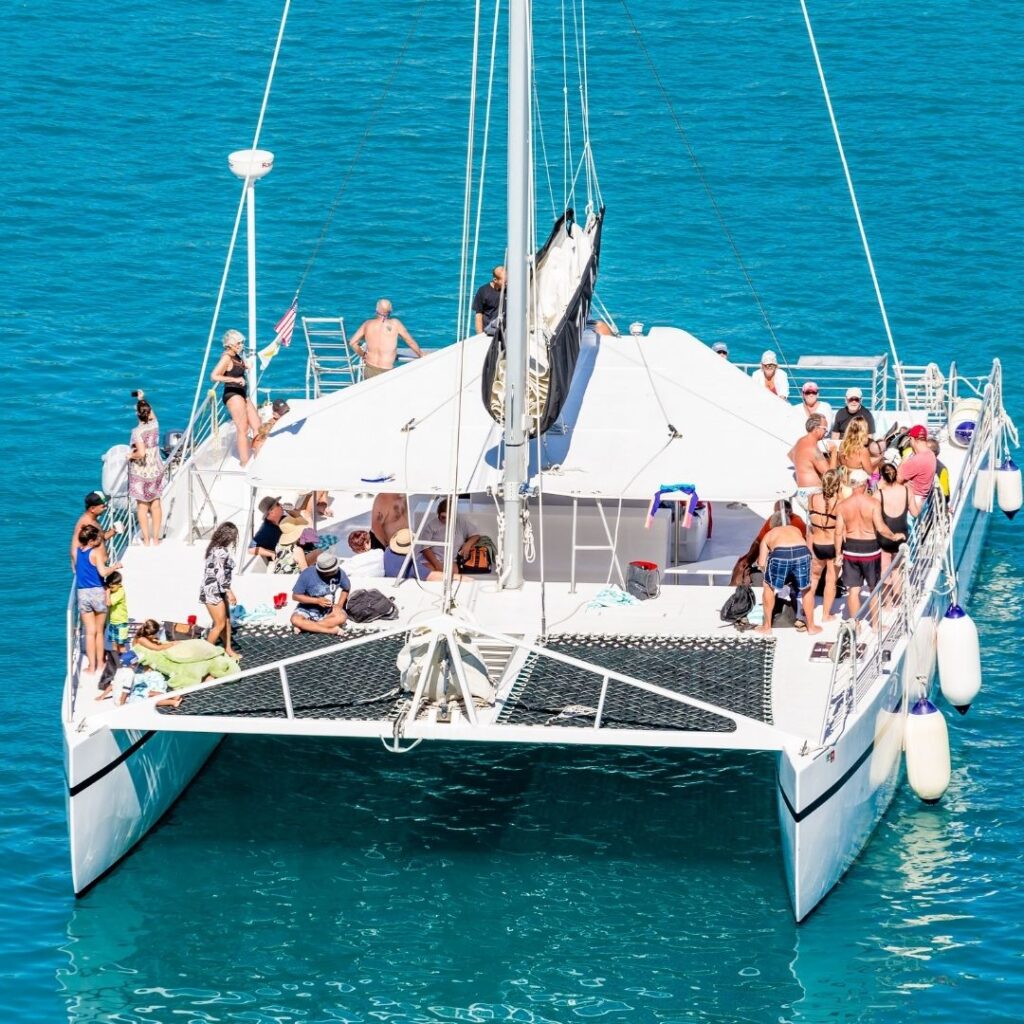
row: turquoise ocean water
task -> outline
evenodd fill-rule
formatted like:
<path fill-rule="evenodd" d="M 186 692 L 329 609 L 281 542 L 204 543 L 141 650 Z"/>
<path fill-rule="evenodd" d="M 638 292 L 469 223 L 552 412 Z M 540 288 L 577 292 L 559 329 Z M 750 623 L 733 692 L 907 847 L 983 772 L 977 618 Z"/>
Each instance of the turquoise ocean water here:
<path fill-rule="evenodd" d="M 144 386 L 166 427 L 184 423 L 238 195 L 224 158 L 250 142 L 280 8 L 263 0 L 35 0 L 6 8 L 0 189 L 4 405 L 1 424 L 6 562 L 0 701 L 0 1012 L 6 1021 L 228 1022 L 445 1021 L 1016 1021 L 1024 1015 L 1022 690 L 1021 523 L 995 522 L 970 608 L 982 629 L 986 689 L 967 718 L 949 717 L 955 777 L 942 805 L 924 808 L 905 788 L 847 878 L 803 927 L 793 925 L 783 880 L 770 758 L 609 751 L 423 748 L 397 759 L 376 744 L 232 738 L 139 851 L 81 901 L 72 899 L 67 861 L 59 717 L 68 531 L 108 445 L 125 441 L 133 421 L 128 391 Z M 819 0 L 811 8 L 898 343 L 909 362 L 939 361 L 982 373 L 996 354 L 1004 359 L 1008 407 L 1024 425 L 1019 255 L 1024 236 L 1024 31 L 1015 2 Z M 266 332 L 289 303 L 343 179 L 349 181 L 302 291 L 301 312 L 361 319 L 384 293 L 422 343 L 445 344 L 454 333 L 472 5 L 466 2 L 319 2 L 295 3 L 263 137 L 278 165 L 259 190 L 261 330 Z M 788 354 L 882 351 L 885 343 L 796 3 L 632 1 L 631 8 Z M 619 322 L 675 323 L 752 359 L 770 342 L 618 2 L 589 0 L 592 135 L 608 216 L 599 293 Z M 548 152 L 560 156 L 560 4 L 537 2 L 537 47 Z M 489 174 L 481 265 L 500 259 L 503 177 Z M 266 380 L 283 393 L 302 381 L 298 346 L 275 362 Z M 245 324 L 244 270 L 237 264 L 220 327 Z M 501 164 L 500 122 L 490 167 Z M 372 444 L 371 423 L 353 432 Z"/>

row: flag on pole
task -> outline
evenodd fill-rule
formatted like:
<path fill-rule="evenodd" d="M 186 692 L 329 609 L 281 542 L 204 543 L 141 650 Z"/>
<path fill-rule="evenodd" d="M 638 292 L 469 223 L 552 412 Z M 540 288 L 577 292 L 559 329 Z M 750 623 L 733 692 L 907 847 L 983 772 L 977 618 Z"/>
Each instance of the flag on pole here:
<path fill-rule="evenodd" d="M 260 361 L 260 369 L 263 371 L 280 349 L 279 339 L 275 338 L 273 342 L 257 353 Z"/>
<path fill-rule="evenodd" d="M 296 295 L 288 309 L 285 313 L 275 325 L 275 343 L 279 343 L 285 347 L 289 347 L 296 322 L 298 295 Z"/>

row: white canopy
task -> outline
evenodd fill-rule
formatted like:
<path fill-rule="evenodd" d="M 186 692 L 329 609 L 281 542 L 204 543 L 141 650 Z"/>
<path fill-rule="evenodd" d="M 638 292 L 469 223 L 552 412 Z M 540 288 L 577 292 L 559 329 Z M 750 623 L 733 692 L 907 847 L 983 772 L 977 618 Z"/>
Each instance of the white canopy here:
<path fill-rule="evenodd" d="M 674 328 L 653 328 L 647 336 L 587 337 L 562 416 L 565 434 L 553 429 L 542 440 L 544 493 L 571 496 L 648 499 L 663 485 L 692 483 L 701 499 L 762 504 L 793 493 L 794 483 L 787 452 L 803 431 L 796 411 L 688 333 Z M 500 482 L 500 430 L 485 411 L 480 394 L 481 365 L 490 339 L 480 335 L 316 402 L 298 404 L 279 425 L 248 469 L 250 484 L 264 490 L 404 491 L 423 494 L 444 493 L 451 485 L 452 434 L 456 427 L 458 361 L 465 357 L 457 491 L 479 493 Z M 537 473 L 537 444 L 531 441 L 531 472 Z"/>

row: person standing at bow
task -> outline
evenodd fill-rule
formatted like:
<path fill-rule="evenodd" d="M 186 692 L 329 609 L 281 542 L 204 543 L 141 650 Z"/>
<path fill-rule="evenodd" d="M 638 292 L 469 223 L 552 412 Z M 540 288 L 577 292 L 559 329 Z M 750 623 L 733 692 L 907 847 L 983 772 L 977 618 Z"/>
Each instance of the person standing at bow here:
<path fill-rule="evenodd" d="M 491 280 L 479 288 L 475 294 L 472 306 L 474 313 L 474 323 L 477 334 L 484 333 L 493 335 L 500 316 L 507 272 L 503 266 L 499 265 L 493 268 Z"/>
<path fill-rule="evenodd" d="M 131 450 L 128 457 L 129 496 L 135 500 L 140 532 L 143 545 L 159 545 L 162 523 L 161 495 L 163 487 L 165 467 L 161 456 L 159 444 L 159 424 L 150 404 L 139 390 L 136 411 L 139 422 L 131 434 Z"/>
<path fill-rule="evenodd" d="M 239 461 L 242 466 L 246 465 L 250 457 L 249 431 L 255 434 L 260 430 L 261 424 L 257 410 L 249 394 L 246 373 L 247 368 L 242 353 L 245 342 L 244 334 L 235 329 L 228 329 L 223 336 L 223 354 L 209 377 L 214 384 L 223 384 L 222 401 L 229 413 L 235 426 Z"/>

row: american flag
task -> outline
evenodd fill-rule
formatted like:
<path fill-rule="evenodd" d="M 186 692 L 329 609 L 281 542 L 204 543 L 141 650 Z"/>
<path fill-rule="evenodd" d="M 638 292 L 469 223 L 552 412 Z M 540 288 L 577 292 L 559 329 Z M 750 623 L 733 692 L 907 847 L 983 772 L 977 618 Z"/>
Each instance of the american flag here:
<path fill-rule="evenodd" d="M 296 295 L 288 309 L 285 313 L 275 325 L 275 341 L 286 347 L 289 347 L 296 321 L 298 296 Z"/>

